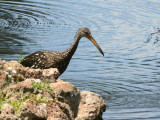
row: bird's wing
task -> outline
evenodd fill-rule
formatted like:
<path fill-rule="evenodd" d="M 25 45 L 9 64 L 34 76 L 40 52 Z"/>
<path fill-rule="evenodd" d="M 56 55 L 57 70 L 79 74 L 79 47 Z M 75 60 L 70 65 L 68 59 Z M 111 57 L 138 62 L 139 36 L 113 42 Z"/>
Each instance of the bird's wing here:
<path fill-rule="evenodd" d="M 22 65 L 26 67 L 39 68 L 45 67 L 44 63 L 46 62 L 46 57 L 44 53 L 40 51 L 33 53 L 25 57 L 21 62 Z"/>

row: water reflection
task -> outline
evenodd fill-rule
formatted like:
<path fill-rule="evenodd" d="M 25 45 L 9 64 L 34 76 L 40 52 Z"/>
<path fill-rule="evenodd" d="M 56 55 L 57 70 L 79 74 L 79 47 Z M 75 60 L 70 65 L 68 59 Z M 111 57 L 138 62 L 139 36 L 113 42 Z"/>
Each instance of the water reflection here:
<path fill-rule="evenodd" d="M 80 1 L 72 1 L 65 0 L 61 1 L 43 0 L 17 0 L 13 1 L 3 0 L 0 3 L 0 58 L 8 60 L 14 59 L 15 60 L 23 54 L 24 56 L 39 50 L 45 50 L 43 49 L 62 51 L 69 47 L 72 42 L 77 29 L 85 26 L 90 28 L 93 36 L 105 53 L 105 57 L 101 57 L 101 56 L 93 45 L 85 39 L 81 40 L 78 48 L 66 72 L 61 77 L 61 78 L 74 84 L 82 90 L 86 90 L 93 91 L 102 95 L 107 102 L 108 108 L 103 117 L 105 119 L 158 119 L 160 111 L 160 103 L 159 96 L 160 87 L 159 56 L 160 58 L 159 49 L 159 23 L 160 17 L 159 8 L 160 4 L 158 0 L 150 1 L 143 0 L 127 1 L 126 0 L 120 1 L 115 0 L 109 1 L 88 1 L 84 0 Z"/>

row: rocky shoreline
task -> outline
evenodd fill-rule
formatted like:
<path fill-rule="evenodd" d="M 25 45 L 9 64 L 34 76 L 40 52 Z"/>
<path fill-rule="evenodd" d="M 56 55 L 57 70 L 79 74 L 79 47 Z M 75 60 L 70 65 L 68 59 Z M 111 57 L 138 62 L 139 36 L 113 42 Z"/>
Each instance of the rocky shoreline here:
<path fill-rule="evenodd" d="M 59 79 L 54 79 L 59 76 L 59 72 L 56 68 L 44 69 L 45 70 L 37 69 L 33 69 L 26 67 L 24 67 L 16 61 L 8 61 L 10 62 L 0 60 L 0 120 L 102 120 L 102 115 L 104 111 L 105 113 L 106 108 L 106 104 L 100 95 L 87 91 L 81 91 L 72 84 Z"/>

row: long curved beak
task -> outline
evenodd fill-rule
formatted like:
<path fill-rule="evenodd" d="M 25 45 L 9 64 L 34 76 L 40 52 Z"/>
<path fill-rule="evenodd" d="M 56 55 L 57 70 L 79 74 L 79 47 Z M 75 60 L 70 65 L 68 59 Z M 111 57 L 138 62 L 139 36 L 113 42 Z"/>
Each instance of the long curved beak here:
<path fill-rule="evenodd" d="M 98 44 L 97 43 L 92 36 L 88 36 L 87 38 L 93 43 L 102 55 L 104 56 L 104 54 L 102 50 Z"/>

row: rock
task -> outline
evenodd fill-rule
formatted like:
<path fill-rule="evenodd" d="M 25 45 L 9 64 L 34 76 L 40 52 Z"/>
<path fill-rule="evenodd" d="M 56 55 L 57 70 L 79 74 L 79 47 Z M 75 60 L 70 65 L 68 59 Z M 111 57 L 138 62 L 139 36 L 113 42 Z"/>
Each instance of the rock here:
<path fill-rule="evenodd" d="M 23 81 L 24 82 L 19 82 L 16 84 L 12 84 L 7 87 L 8 88 L 3 89 L 3 91 L 6 95 L 5 96 L 6 99 L 9 99 L 13 101 L 13 100 L 16 101 L 16 100 L 22 98 L 20 97 L 24 96 L 28 97 L 30 94 L 31 93 L 35 92 L 34 91 L 34 89 L 31 82 L 27 82 Z"/>
<path fill-rule="evenodd" d="M 96 94 L 92 92 L 84 91 L 82 91 L 81 94 L 81 99 L 80 104 L 78 108 L 78 114 L 76 119 L 74 120 L 102 120 L 102 113 L 105 112 L 106 108 L 106 106 L 105 102 L 100 95 Z"/>
<path fill-rule="evenodd" d="M 0 116 L 0 120 L 102 120 L 102 113 L 106 110 L 106 105 L 104 101 L 100 95 L 95 94 L 91 92 L 80 92 L 78 88 L 77 88 L 72 84 L 56 78 L 60 75 L 56 68 L 44 69 L 43 70 L 39 69 L 32 69 L 27 67 L 23 67 L 22 65 L 15 61 L 11 61 L 9 62 L 0 60 Z"/>
<path fill-rule="evenodd" d="M 11 114 L 3 115 L 2 113 L 0 116 L 0 120 L 21 120 L 18 116 Z"/>
<path fill-rule="evenodd" d="M 57 80 L 57 82 L 55 83 L 51 83 L 50 85 L 51 89 L 52 87 L 55 93 L 55 96 L 60 99 L 60 98 L 64 98 L 64 102 L 68 104 L 71 108 L 71 109 L 74 113 L 74 117 L 76 117 L 78 110 L 78 108 L 80 100 L 80 93 L 79 89 L 78 89 L 72 84 L 68 82 L 65 82 L 61 80 Z"/>
<path fill-rule="evenodd" d="M 0 71 L 0 89 L 2 89 L 5 85 L 7 83 L 6 80 L 6 72 L 4 71 Z"/>
<path fill-rule="evenodd" d="M 20 111 L 21 111 L 20 119 L 21 117 L 21 119 L 32 120 L 40 120 L 38 119 L 47 120 L 54 120 L 58 119 L 63 120 L 72 120 L 75 119 L 71 116 L 70 115 L 70 110 L 69 106 L 67 107 L 62 103 L 58 102 L 54 102 L 52 101 L 49 103 L 48 104 L 44 103 L 37 103 L 34 101 L 30 101 L 30 100 L 26 102 L 25 102 Z"/>
<path fill-rule="evenodd" d="M 14 107 L 12 107 L 8 104 L 4 104 L 1 110 L 1 113 L 4 114 L 15 114 L 15 112 L 13 108 Z"/>
<path fill-rule="evenodd" d="M 49 104 L 48 110 L 50 110 L 50 114 L 49 115 L 47 120 L 74 120 L 74 118 L 70 109 L 70 106 L 65 103 L 57 102 L 56 104 L 54 103 Z M 57 107 L 55 108 L 57 109 L 53 108 L 55 109 L 52 108 L 52 110 L 49 109 L 52 107 Z M 55 111 L 56 109 L 56 112 Z"/>
<path fill-rule="evenodd" d="M 4 103 L 2 109 L 1 107 L 0 116 L 0 120 L 20 120 L 20 119 L 15 113 L 15 109 L 14 111 L 13 107 L 8 104 L 5 103 L 5 105 Z"/>
<path fill-rule="evenodd" d="M 28 67 L 24 67 L 16 61 L 9 61 L 11 62 L 4 61 L 0 61 L 0 88 L 4 87 L 5 84 L 9 82 L 13 82 L 12 83 L 26 80 L 27 79 L 40 79 L 42 81 L 46 81 L 52 83 L 50 82 L 55 82 L 56 78 L 58 78 L 60 74 L 57 68 L 43 69 L 32 69 Z"/>
<path fill-rule="evenodd" d="M 23 105 L 20 110 L 21 112 L 20 118 L 22 119 L 31 120 L 43 119 L 47 119 L 47 112 L 46 107 L 47 107 L 46 103 L 36 103 L 36 102 L 32 100 L 29 100 L 25 102 L 24 101 Z"/>

